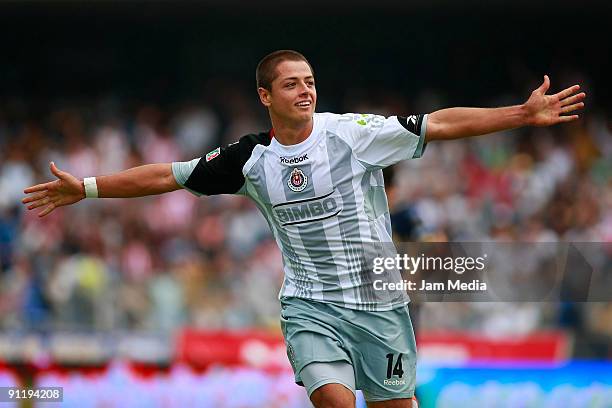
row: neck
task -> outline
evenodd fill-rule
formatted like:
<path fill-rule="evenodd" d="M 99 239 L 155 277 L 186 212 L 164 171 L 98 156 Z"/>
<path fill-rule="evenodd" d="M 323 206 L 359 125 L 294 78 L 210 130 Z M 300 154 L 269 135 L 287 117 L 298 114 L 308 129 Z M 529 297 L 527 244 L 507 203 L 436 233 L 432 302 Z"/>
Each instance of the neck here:
<path fill-rule="evenodd" d="M 271 116 L 271 120 L 274 131 L 275 138 L 283 145 L 294 145 L 302 142 L 308 138 L 312 131 L 314 124 L 313 118 L 310 118 L 307 122 L 293 123 L 288 123 L 285 121 L 280 120 Z"/>

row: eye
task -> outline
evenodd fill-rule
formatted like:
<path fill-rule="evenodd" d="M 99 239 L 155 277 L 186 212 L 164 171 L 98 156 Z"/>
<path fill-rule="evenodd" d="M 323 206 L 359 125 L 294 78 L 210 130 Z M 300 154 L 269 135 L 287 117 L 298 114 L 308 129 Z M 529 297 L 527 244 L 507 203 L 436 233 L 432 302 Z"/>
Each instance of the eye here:
<path fill-rule="evenodd" d="M 295 83 L 293 82 L 289 83 L 288 83 L 284 86 L 287 88 L 294 87 L 295 85 Z"/>
<path fill-rule="evenodd" d="M 315 85 L 314 81 L 307 81 L 307 85 L 313 87 Z"/>

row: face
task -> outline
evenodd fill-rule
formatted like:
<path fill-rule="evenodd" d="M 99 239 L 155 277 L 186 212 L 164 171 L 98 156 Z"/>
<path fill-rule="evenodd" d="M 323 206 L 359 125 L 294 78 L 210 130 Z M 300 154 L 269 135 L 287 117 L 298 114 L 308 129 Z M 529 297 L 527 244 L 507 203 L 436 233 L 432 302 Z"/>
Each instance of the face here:
<path fill-rule="evenodd" d="M 316 103 L 316 89 L 313 75 L 308 64 L 303 61 L 284 61 L 276 66 L 277 75 L 272 84 L 271 91 L 261 88 L 258 89 L 261 102 L 269 109 L 272 116 L 286 122 L 294 124 L 306 123 L 312 119 Z"/>

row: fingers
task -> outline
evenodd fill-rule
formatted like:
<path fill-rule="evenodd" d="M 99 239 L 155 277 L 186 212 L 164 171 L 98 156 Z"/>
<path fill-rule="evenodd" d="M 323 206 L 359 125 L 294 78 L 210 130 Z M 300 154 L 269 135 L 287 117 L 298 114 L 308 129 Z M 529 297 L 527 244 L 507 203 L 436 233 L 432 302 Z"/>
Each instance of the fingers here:
<path fill-rule="evenodd" d="M 49 205 L 42 211 L 38 214 L 39 217 L 43 217 L 47 215 L 53 211 L 56 207 L 52 202 L 50 205 Z"/>
<path fill-rule="evenodd" d="M 560 111 L 562 112 L 560 113 L 566 113 L 571 112 L 577 109 L 584 107 L 584 103 L 583 102 L 579 102 L 574 104 L 562 107 Z"/>
<path fill-rule="evenodd" d="M 23 204 L 31 203 L 26 209 L 31 210 L 41 207 L 46 206 L 38 215 L 39 217 L 43 217 L 51 213 L 54 209 L 63 206 L 62 201 L 57 197 L 49 196 L 49 191 L 45 191 L 25 198 L 22 201 Z"/>
<path fill-rule="evenodd" d="M 573 121 L 578 119 L 579 117 L 579 115 L 571 115 L 569 116 L 560 116 L 558 117 L 559 123 L 561 123 Z"/>
<path fill-rule="evenodd" d="M 51 212 L 56 208 L 60 207 L 61 205 L 58 200 L 50 198 L 49 196 L 44 195 L 37 200 L 32 202 L 27 208 L 31 210 L 45 206 L 46 206 L 38 215 L 39 217 L 43 217 L 47 215 Z M 31 201 L 35 199 L 34 197 L 27 197 Z M 26 198 L 22 201 L 26 202 Z"/>
<path fill-rule="evenodd" d="M 29 210 L 30 210 L 52 203 L 50 198 L 49 197 L 45 197 L 36 201 L 35 201 L 27 207 L 28 209 Z"/>
<path fill-rule="evenodd" d="M 61 179 L 63 179 L 64 173 L 58 169 L 54 163 L 55 162 L 50 162 L 50 169 L 53 174 L 57 177 Z"/>
<path fill-rule="evenodd" d="M 545 94 L 549 88 L 550 86 L 550 81 L 548 75 L 544 75 L 544 80 L 542 84 L 539 88 L 536 89 L 537 92 L 541 94 Z"/>
<path fill-rule="evenodd" d="M 49 182 L 40 184 L 26 188 L 24 191 L 25 194 L 29 194 L 35 192 L 44 191 L 48 189 L 54 181 L 53 182 Z"/>
<path fill-rule="evenodd" d="M 31 195 L 22 199 L 22 203 L 24 204 L 28 204 L 27 203 L 39 200 L 47 196 L 48 192 L 47 191 L 43 191 L 43 192 Z"/>
<path fill-rule="evenodd" d="M 64 179 L 69 178 L 69 174 L 58 169 L 54 162 L 50 162 L 50 171 L 60 180 L 57 180 L 29 187 L 24 190 L 24 194 L 33 194 L 21 200 L 24 205 L 30 203 L 27 208 L 31 210 L 45 206 L 44 208 L 38 215 L 39 217 L 43 217 L 51 213 L 54 209 L 66 204 L 65 200 L 61 197 L 64 192 L 58 195 L 56 190 L 61 187 Z"/>
<path fill-rule="evenodd" d="M 59 186 L 62 182 L 59 180 L 55 180 L 50 182 L 42 183 L 37 185 L 31 186 L 25 189 L 24 192 L 26 194 L 48 190 L 53 190 L 53 188 Z M 53 161 L 50 166 L 53 173 L 59 178 L 61 176 L 65 176 L 65 173 L 56 168 Z"/>
<path fill-rule="evenodd" d="M 562 100 L 578 91 L 581 87 L 579 85 L 575 85 L 565 89 L 554 95 L 555 96 L 559 98 L 559 100 Z"/>
<path fill-rule="evenodd" d="M 561 105 L 562 106 L 566 106 L 572 104 L 574 104 L 585 99 L 586 95 L 583 91 L 582 93 L 577 94 L 566 98 L 560 101 Z"/>

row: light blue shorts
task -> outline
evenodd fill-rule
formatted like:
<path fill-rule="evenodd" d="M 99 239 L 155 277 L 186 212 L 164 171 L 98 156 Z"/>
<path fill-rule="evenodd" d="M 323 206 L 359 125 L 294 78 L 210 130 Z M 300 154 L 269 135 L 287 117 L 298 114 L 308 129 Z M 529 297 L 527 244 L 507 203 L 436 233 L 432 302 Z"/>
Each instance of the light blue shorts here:
<path fill-rule="evenodd" d="M 313 363 L 345 361 L 353 367 L 355 388 L 362 390 L 367 401 L 381 401 L 400 398 L 411 398 L 414 394 L 416 375 L 416 344 L 407 305 L 393 310 L 376 312 L 347 309 L 333 304 L 291 297 L 281 298 L 281 325 L 287 348 L 287 354 L 294 371 L 296 384 L 310 386 L 309 395 L 317 388 L 327 383 L 338 382 L 350 388 L 350 379 L 346 379 L 346 373 L 339 373 L 337 382 L 327 370 L 313 370 L 314 376 L 317 372 L 326 373 L 324 378 L 312 378 L 310 371 L 305 385 L 300 374 L 306 365 Z"/>

